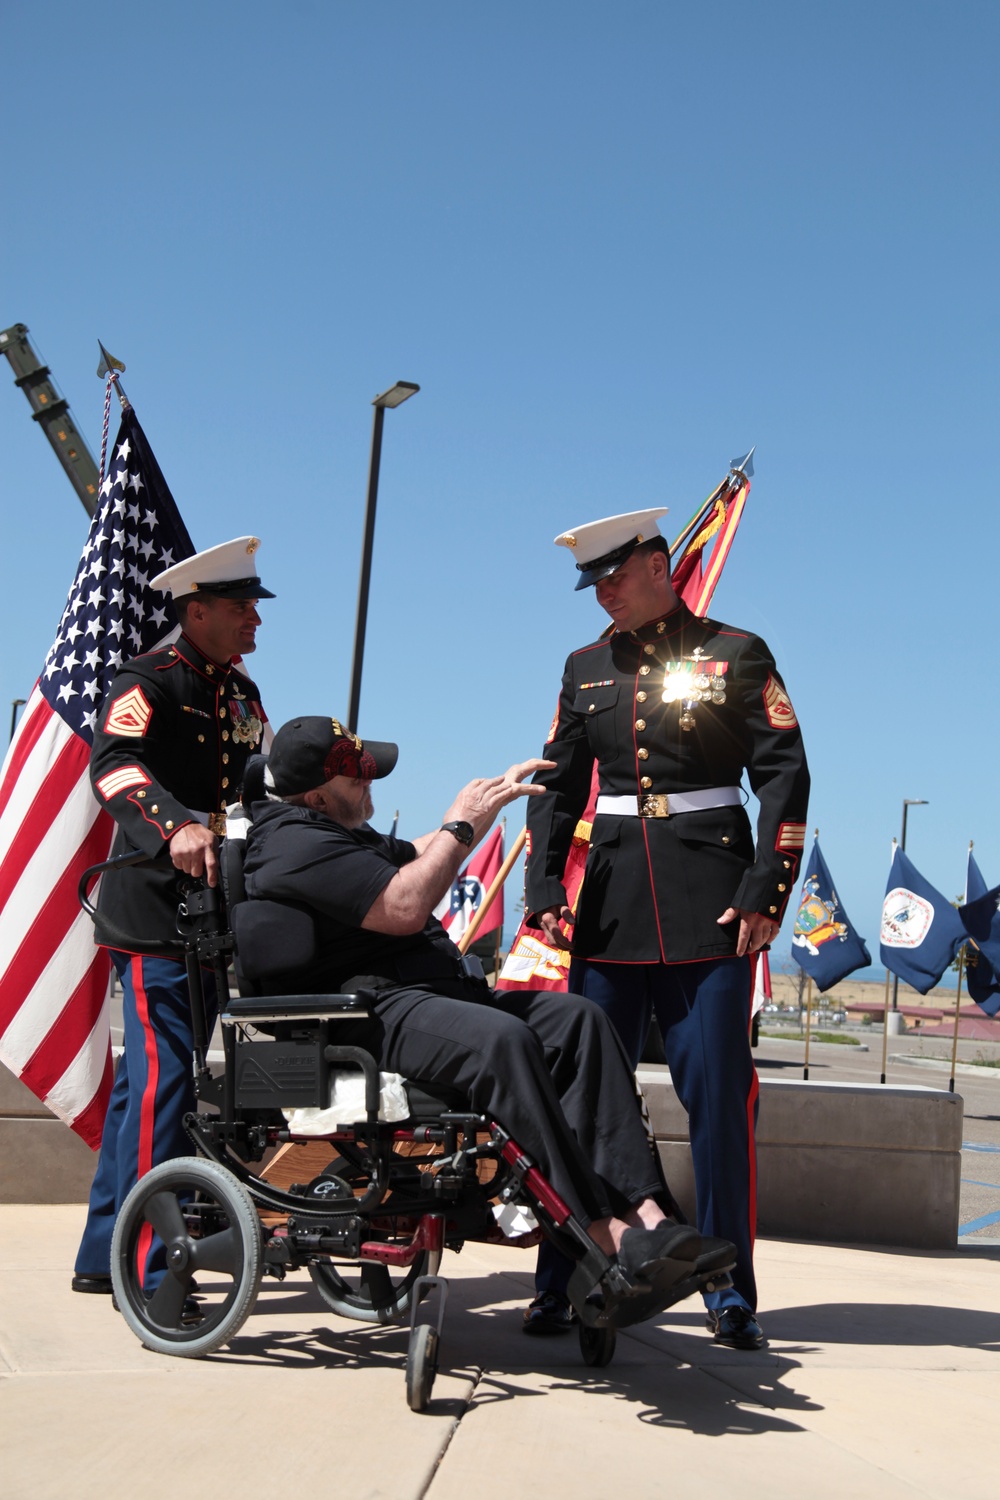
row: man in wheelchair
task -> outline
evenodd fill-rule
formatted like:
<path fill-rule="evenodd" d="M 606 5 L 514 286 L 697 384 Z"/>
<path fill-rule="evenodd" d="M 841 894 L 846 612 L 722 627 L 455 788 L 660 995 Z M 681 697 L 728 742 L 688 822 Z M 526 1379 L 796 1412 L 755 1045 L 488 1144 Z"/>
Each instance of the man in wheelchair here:
<path fill-rule="evenodd" d="M 547 763 L 531 759 L 500 776 L 474 780 L 457 794 L 440 829 L 409 842 L 378 834 L 371 826 L 371 782 L 390 773 L 398 758 L 395 744 L 362 741 L 329 717 L 300 717 L 281 727 L 274 739 L 266 771 L 266 800 L 254 802 L 244 857 L 246 900 L 234 925 L 239 947 L 254 928 L 255 903 L 276 903 L 312 918 L 316 953 L 309 964 L 268 973 L 266 994 L 325 994 L 362 990 L 371 996 L 369 1018 L 350 1021 L 339 1037 L 373 1053 L 380 1066 L 424 1087 L 459 1094 L 471 1110 L 499 1123 L 526 1152 L 589 1237 L 615 1267 L 619 1290 L 633 1288 L 647 1317 L 675 1300 L 681 1284 L 732 1265 L 733 1248 L 725 1241 L 708 1240 L 664 1211 L 673 1205 L 641 1116 L 629 1064 L 614 1029 L 595 1005 L 574 995 L 549 992 L 497 993 L 472 972 L 431 913 L 501 809 L 519 796 L 545 795 L 524 780 Z"/>

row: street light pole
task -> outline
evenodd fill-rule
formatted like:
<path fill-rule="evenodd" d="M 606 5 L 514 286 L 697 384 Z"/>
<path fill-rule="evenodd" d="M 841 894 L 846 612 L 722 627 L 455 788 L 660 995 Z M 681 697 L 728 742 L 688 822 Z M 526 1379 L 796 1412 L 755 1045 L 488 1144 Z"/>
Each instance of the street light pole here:
<path fill-rule="evenodd" d="M 17 722 L 17 712 L 19 707 L 23 707 L 26 701 L 21 699 L 14 699 L 12 702 L 12 708 L 10 732 L 9 738 L 12 742 Z"/>
<path fill-rule="evenodd" d="M 394 408 L 419 391 L 419 385 L 410 382 L 400 381 L 373 400 L 374 416 L 358 599 L 347 726 L 356 734 L 357 728 L 372 559 L 384 414 L 387 408 Z"/>
<path fill-rule="evenodd" d="M 902 824 L 900 846 L 901 850 L 905 853 L 908 813 L 908 807 L 914 805 L 928 805 L 927 799 L 903 799 Z M 896 1011 L 898 1007 L 898 989 L 899 979 L 895 974 L 893 978 L 892 1003 L 892 1010 Z"/>

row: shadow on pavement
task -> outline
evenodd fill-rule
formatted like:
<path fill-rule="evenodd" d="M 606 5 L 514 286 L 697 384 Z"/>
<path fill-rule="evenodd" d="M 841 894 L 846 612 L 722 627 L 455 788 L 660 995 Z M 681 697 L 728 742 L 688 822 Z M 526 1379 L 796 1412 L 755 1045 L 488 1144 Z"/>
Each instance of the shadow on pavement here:
<path fill-rule="evenodd" d="M 667 1372 L 652 1364 L 629 1367 L 627 1374 L 615 1375 L 612 1369 L 592 1372 L 590 1379 L 574 1383 L 587 1394 L 633 1403 L 637 1422 L 666 1429 L 681 1429 L 707 1436 L 758 1436 L 805 1431 L 804 1425 L 791 1419 L 795 1412 L 817 1412 L 824 1408 L 804 1394 L 782 1386 L 782 1379 L 801 1365 L 785 1357 L 765 1362 L 741 1360 L 739 1385 L 730 1385 L 723 1369 L 699 1369 L 689 1366 Z M 472 1406 L 478 1406 L 483 1389 L 492 1377 L 484 1377 Z M 554 1390 L 573 1388 L 568 1381 L 550 1386 Z"/>
<path fill-rule="evenodd" d="M 1000 1314 L 976 1309 L 914 1303 L 877 1304 L 841 1302 L 785 1308 L 767 1308 L 766 1321 L 767 1335 L 774 1340 L 828 1344 L 905 1346 L 910 1348 L 944 1346 L 1000 1351 Z"/>

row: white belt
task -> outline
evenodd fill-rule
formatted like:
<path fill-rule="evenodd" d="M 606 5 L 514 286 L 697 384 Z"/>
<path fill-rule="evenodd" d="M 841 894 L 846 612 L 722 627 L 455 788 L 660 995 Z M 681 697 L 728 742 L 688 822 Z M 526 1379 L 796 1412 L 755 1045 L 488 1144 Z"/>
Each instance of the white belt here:
<path fill-rule="evenodd" d="M 704 789 L 686 793 L 641 793 L 637 795 L 598 795 L 594 815 L 633 816 L 652 818 L 662 818 L 688 812 L 742 804 L 742 795 L 740 787 L 725 787 Z"/>

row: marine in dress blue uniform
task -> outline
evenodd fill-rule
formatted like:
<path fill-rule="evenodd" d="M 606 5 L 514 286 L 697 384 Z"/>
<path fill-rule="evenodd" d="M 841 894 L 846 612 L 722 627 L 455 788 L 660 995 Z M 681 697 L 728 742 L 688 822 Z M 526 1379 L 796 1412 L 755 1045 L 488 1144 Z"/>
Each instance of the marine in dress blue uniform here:
<path fill-rule="evenodd" d="M 529 802 L 526 910 L 551 941 L 566 910 L 562 875 L 574 830 L 587 803 L 595 759 L 599 769 L 599 796 L 573 934 L 569 989 L 595 1000 L 612 1018 L 634 1065 L 641 1055 L 652 1014 L 656 1014 L 677 1094 L 688 1111 L 700 1231 L 732 1240 L 739 1253 L 732 1288 L 706 1296 L 711 1326 L 721 1341 L 751 1348 L 761 1343 L 752 1257 L 756 1215 L 754 1134 L 758 1085 L 748 1040 L 755 954 L 775 937 L 793 887 L 804 840 L 809 780 L 799 724 L 771 653 L 761 638 L 713 619 L 697 617 L 672 593 L 667 548 L 657 525 L 662 509 L 609 518 L 556 538 L 575 554 L 582 589 L 591 585 L 614 622 L 611 632 L 569 656 L 545 756 L 557 765 L 537 777 L 553 795 Z M 744 771 L 760 805 L 755 841 L 740 788 Z"/>
<path fill-rule="evenodd" d="M 205 873 L 214 884 L 215 845 L 225 829 L 225 806 L 236 798 L 246 760 L 260 745 L 265 720 L 257 685 L 233 665 L 232 658 L 255 650 L 256 600 L 273 597 L 257 577 L 257 538 L 243 536 L 182 561 L 153 580 L 151 585 L 173 596 L 183 630 L 172 644 L 126 663 L 112 681 L 95 730 L 90 772 L 95 795 L 118 823 L 113 855 L 142 849 L 154 863 L 107 873 L 101 883 L 95 941 L 108 948 L 122 984 L 124 1043 L 104 1127 L 100 1154 L 72 1284 L 78 1292 L 110 1292 L 110 1246 L 116 1214 L 134 1183 L 157 1163 L 193 1151 L 181 1121 L 194 1104 L 192 1069 L 193 1041 L 185 966 L 176 948 L 176 917 L 184 883 Z M 147 1245 L 149 1285 L 158 1276 L 157 1245 Z M 215 1006 L 206 975 L 206 1002 Z"/>

